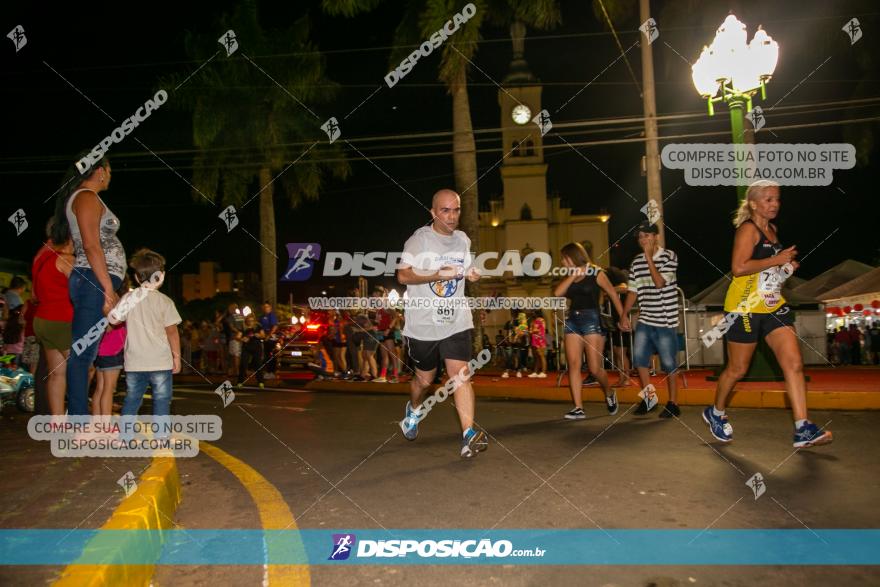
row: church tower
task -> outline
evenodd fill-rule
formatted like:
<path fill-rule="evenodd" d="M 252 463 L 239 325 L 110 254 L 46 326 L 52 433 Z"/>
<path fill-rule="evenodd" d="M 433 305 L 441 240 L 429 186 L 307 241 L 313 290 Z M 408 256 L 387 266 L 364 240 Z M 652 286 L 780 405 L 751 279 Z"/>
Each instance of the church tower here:
<path fill-rule="evenodd" d="M 489 201 L 488 209 L 480 210 L 479 217 L 481 249 L 502 255 L 507 251 L 518 251 L 523 258 L 530 252 L 545 252 L 551 255 L 554 267 L 561 266 L 559 251 L 563 245 L 573 241 L 581 242 L 591 253 L 594 262 L 607 267 L 609 263 L 607 222 L 609 218 L 606 214 L 573 214 L 557 195 L 548 196 L 547 187 L 548 164 L 544 161 L 544 138 L 553 141 L 552 132 L 543 137 L 540 128 L 533 120 L 543 110 L 541 81 L 532 74 L 524 57 L 525 25 L 516 21 L 510 28 L 513 51 L 513 58 L 498 94 L 503 159 L 499 165 L 503 189 L 502 197 Z M 523 296 L 550 296 L 555 282 L 560 279 L 547 275 L 540 277 L 486 277 L 482 295 Z M 497 311 L 491 312 L 486 324 L 489 333 L 509 318 L 509 313 Z M 554 321 L 549 313 L 544 314 L 552 331 Z M 575 197 L 585 199 L 589 197 L 584 189 Z"/>
<path fill-rule="evenodd" d="M 547 170 L 543 155 L 543 138 L 537 124 L 532 121 L 542 109 L 541 99 L 542 87 L 538 79 L 532 74 L 524 57 L 525 26 L 517 21 L 511 27 L 513 54 L 510 71 L 504 79 L 498 94 L 501 121 L 503 150 L 505 157 L 500 168 L 503 186 L 503 199 L 499 219 L 505 226 L 505 248 L 523 251 L 525 247 L 541 251 L 549 251 L 548 230 Z"/>

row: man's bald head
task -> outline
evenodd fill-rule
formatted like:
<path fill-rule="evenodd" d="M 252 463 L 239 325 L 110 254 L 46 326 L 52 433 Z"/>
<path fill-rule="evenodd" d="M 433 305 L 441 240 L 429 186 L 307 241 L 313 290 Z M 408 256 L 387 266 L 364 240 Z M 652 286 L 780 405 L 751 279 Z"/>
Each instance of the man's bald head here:
<path fill-rule="evenodd" d="M 432 209 L 436 210 L 440 208 L 439 203 L 447 203 L 447 200 L 454 199 L 458 202 L 460 202 L 460 198 L 458 194 L 453 190 L 446 188 L 439 190 L 433 195 L 432 202 Z"/>
<path fill-rule="evenodd" d="M 460 197 L 454 190 L 448 189 L 441 189 L 436 192 L 432 199 L 432 207 L 431 212 L 434 219 L 433 225 L 435 230 L 442 234 L 451 234 L 457 228 L 461 211 Z"/>

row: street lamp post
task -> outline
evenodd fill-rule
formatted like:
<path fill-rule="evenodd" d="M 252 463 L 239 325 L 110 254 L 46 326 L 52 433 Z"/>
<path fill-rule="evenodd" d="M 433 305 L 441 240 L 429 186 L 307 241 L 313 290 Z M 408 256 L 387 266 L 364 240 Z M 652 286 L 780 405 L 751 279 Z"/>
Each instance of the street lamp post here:
<path fill-rule="evenodd" d="M 702 97 L 707 100 L 709 115 L 714 116 L 714 104 L 718 102 L 727 103 L 730 114 L 732 139 L 735 151 L 735 165 L 741 179 L 745 168 L 743 114 L 752 110 L 752 99 L 759 91 L 762 99 L 766 99 L 766 86 L 775 71 L 779 50 L 778 44 L 759 26 L 751 42 L 747 44 L 746 26 L 730 13 L 718 29 L 713 41 L 708 47 L 704 47 L 698 60 L 692 67 L 692 78 L 695 87 Z M 781 370 L 766 342 L 761 340 L 743 381 L 778 381 L 783 379 Z M 740 179 L 737 184 L 737 194 L 740 205 L 745 198 L 747 187 Z M 722 370 L 723 366 L 715 372 L 714 380 Z M 725 365 L 727 360 L 725 345 Z"/>
<path fill-rule="evenodd" d="M 779 45 L 759 26 L 751 42 L 747 44 L 746 26 L 731 13 L 718 29 L 712 42 L 708 47 L 704 47 L 698 60 L 692 67 L 692 78 L 695 87 L 702 97 L 707 100 L 709 115 L 714 116 L 714 103 L 725 102 L 730 112 L 732 139 L 737 151 L 736 166 L 741 170 L 743 166 L 743 158 L 740 153 L 743 149 L 743 113 L 752 110 L 752 97 L 760 91 L 761 99 L 766 99 L 766 85 L 773 75 L 778 59 Z M 746 184 L 737 184 L 737 191 L 740 202 L 745 198 Z"/>

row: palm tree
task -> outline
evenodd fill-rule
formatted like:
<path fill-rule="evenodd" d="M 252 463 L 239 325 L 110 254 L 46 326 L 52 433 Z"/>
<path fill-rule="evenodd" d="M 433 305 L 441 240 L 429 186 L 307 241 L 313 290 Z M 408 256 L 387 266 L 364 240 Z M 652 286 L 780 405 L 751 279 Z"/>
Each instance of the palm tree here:
<path fill-rule="evenodd" d="M 547 29 L 559 24 L 561 20 L 558 2 L 554 0 L 473 0 L 476 10 L 475 14 L 449 38 L 442 47 L 438 78 L 445 83 L 452 100 L 453 142 L 453 166 L 456 189 L 462 197 L 462 209 L 461 226 L 471 239 L 474 250 L 479 250 L 478 212 L 479 208 L 476 153 L 468 95 L 467 74 L 477 51 L 481 28 L 487 23 L 491 26 L 507 28 L 516 20 L 534 28 Z M 409 3 L 395 32 L 394 44 L 398 47 L 390 56 L 389 62 L 393 68 L 416 46 L 422 43 L 463 8 L 466 2 L 451 0 L 423 0 Z M 376 8 L 383 0 L 323 0 L 323 8 L 329 15 L 351 17 Z"/>
<path fill-rule="evenodd" d="M 438 78 L 445 83 L 452 100 L 453 144 L 453 170 L 456 189 L 462 198 L 461 228 L 469 236 L 474 251 L 480 252 L 478 215 L 479 207 L 476 150 L 468 95 L 467 74 L 477 51 L 481 28 L 486 24 L 506 29 L 516 20 L 534 28 L 547 29 L 562 22 L 557 0 L 472 0 L 476 13 L 448 39 L 442 47 Z M 399 47 L 390 55 L 389 64 L 394 67 L 417 45 L 421 44 L 462 9 L 467 2 L 452 0 L 423 0 L 409 3 L 395 32 L 394 45 Z M 329 15 L 351 17 L 376 8 L 382 0 L 323 0 L 323 8 Z M 477 322 L 475 336 L 476 344 L 481 344 L 482 330 Z M 478 283 L 468 283 L 471 295 L 478 295 Z"/>
<path fill-rule="evenodd" d="M 258 197 L 260 210 L 261 280 L 263 298 L 274 304 L 277 300 L 277 270 L 275 218 L 275 186 L 284 194 L 291 209 L 304 200 L 318 198 L 325 182 L 329 177 L 345 178 L 350 170 L 338 144 L 317 146 L 328 138 L 319 127 L 325 121 L 306 106 L 326 102 L 335 91 L 324 76 L 324 59 L 309 40 L 309 21 L 303 17 L 286 29 L 265 29 L 260 25 L 256 1 L 240 3 L 233 14 L 222 16 L 211 34 L 187 36 L 186 46 L 189 57 L 204 63 L 217 49 L 216 31 L 234 30 L 240 48 L 229 57 L 219 56 L 206 65 L 173 96 L 171 101 L 192 111 L 193 141 L 197 148 L 192 179 L 195 199 L 203 203 L 206 197 L 223 206 L 231 204 L 239 209 Z M 297 54 L 281 67 L 257 64 L 251 56 L 281 52 Z M 169 86 L 178 80 L 167 80 Z"/>

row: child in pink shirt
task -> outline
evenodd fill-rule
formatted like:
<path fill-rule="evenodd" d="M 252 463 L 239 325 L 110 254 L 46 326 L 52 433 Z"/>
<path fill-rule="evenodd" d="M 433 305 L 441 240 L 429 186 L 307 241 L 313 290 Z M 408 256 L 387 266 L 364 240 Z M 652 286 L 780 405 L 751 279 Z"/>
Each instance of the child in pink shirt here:
<path fill-rule="evenodd" d="M 532 378 L 545 378 L 547 369 L 546 352 L 547 341 L 546 340 L 546 325 L 544 320 L 538 311 L 532 322 L 530 330 L 531 336 L 531 344 L 533 351 L 535 361 L 533 373 L 528 376 Z"/>
<path fill-rule="evenodd" d="M 108 416 L 112 414 L 112 407 L 113 397 L 120 373 L 124 365 L 124 350 L 126 335 L 126 327 L 124 322 L 116 325 L 109 326 L 105 332 L 99 344 L 95 366 L 97 370 L 97 384 L 92 400 L 92 415 L 97 416 L 101 415 Z"/>

